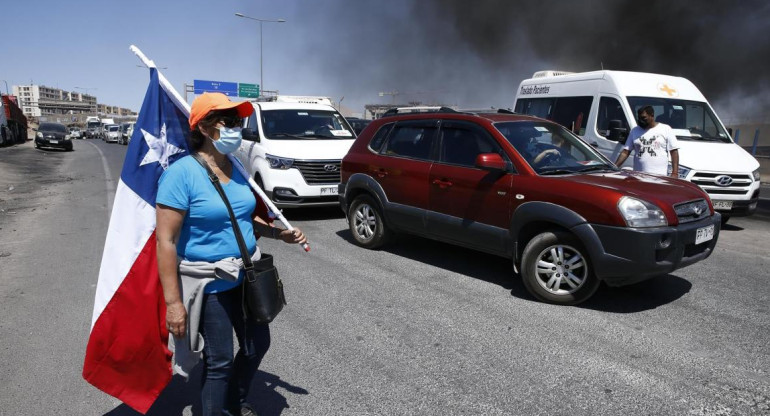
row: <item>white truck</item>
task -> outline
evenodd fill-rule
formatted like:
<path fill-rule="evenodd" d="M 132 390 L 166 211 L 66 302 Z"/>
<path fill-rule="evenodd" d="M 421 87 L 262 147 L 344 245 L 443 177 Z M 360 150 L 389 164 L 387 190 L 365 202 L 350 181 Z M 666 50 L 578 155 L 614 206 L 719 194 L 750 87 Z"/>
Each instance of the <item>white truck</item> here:
<path fill-rule="evenodd" d="M 101 125 L 102 127 L 101 121 L 98 117 L 92 116 L 86 117 L 86 123 L 85 138 L 93 139 L 94 138 L 100 137 L 101 133 Z"/>
<path fill-rule="evenodd" d="M 355 133 L 342 115 L 333 107 L 330 99 L 326 97 L 300 96 L 282 96 L 278 95 L 252 101 L 255 111 L 245 122 L 242 146 L 235 152 L 238 158 L 278 208 L 330 205 L 338 205 L 337 186 L 340 182 L 340 162 L 354 142 Z"/>
<path fill-rule="evenodd" d="M 540 71 L 520 83 L 513 106 L 515 112 L 533 115 L 558 122 L 598 149 L 611 160 L 615 161 L 624 144 L 630 129 L 636 125 L 636 115 L 639 108 L 649 105 L 654 108 L 657 121 L 671 125 L 679 141 L 679 177 L 697 184 L 709 194 L 715 209 L 721 213 L 724 223 L 731 216 L 751 215 L 756 209 L 759 197 L 760 179 L 758 161 L 732 140 L 730 135 L 706 99 L 693 83 L 685 78 L 648 73 L 603 70 L 594 72 L 574 73 L 559 71 Z"/>

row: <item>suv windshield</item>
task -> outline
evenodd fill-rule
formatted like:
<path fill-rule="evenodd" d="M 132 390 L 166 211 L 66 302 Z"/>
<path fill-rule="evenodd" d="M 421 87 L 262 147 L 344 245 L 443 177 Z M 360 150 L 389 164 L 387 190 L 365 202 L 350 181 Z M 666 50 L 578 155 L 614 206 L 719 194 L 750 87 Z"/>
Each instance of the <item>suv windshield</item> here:
<path fill-rule="evenodd" d="M 516 122 L 504 122 L 494 123 L 495 126 L 534 170 L 541 175 L 565 174 L 583 172 L 610 170 L 617 170 L 617 167 L 579 138 L 560 125 L 548 122 L 526 121 L 518 121 Z"/>
<path fill-rule="evenodd" d="M 266 138 L 275 140 L 288 139 L 353 139 L 355 135 L 350 127 L 339 113 L 331 111 L 317 110 L 267 110 L 261 112 L 263 132 Z"/>
<path fill-rule="evenodd" d="M 635 117 L 638 109 L 648 105 L 653 107 L 656 121 L 669 125 L 680 140 L 699 140 L 729 142 L 731 141 L 728 135 L 709 106 L 703 102 L 664 98 L 648 97 L 628 97 L 629 104 Z"/>
<path fill-rule="evenodd" d="M 115 132 L 119 130 L 119 126 L 115 125 L 111 126 L 108 126 L 108 131 L 113 132 Z"/>
<path fill-rule="evenodd" d="M 50 123 L 41 123 L 38 129 L 40 131 L 57 132 L 66 133 L 68 132 L 67 128 L 63 125 L 62 124 Z"/>

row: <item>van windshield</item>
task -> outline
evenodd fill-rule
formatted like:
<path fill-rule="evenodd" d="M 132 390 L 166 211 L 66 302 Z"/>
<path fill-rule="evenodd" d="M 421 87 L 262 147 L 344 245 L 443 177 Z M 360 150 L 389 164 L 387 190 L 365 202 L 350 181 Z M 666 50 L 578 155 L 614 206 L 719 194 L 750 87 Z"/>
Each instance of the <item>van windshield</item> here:
<path fill-rule="evenodd" d="M 283 140 L 310 139 L 351 139 L 355 138 L 353 130 L 339 113 L 333 111 L 315 110 L 299 110 L 295 109 L 285 110 L 266 110 L 261 112 L 262 126 L 264 134 L 268 139 Z"/>
<path fill-rule="evenodd" d="M 87 124 L 87 128 L 91 129 L 98 128 L 102 125 L 101 124 L 100 122 L 88 122 Z"/>
<path fill-rule="evenodd" d="M 560 125 L 549 122 L 525 121 L 503 122 L 494 123 L 495 128 L 503 135 L 530 166 L 540 175 L 548 175 L 569 174 L 587 172 L 612 171 L 619 170 L 616 166 L 578 137 Z"/>
<path fill-rule="evenodd" d="M 628 101 L 633 114 L 637 115 L 637 110 L 648 105 L 653 107 L 656 121 L 669 125 L 680 140 L 719 141 L 729 143 L 731 139 L 712 110 L 706 103 L 702 102 L 668 98 L 646 97 L 628 97 Z"/>

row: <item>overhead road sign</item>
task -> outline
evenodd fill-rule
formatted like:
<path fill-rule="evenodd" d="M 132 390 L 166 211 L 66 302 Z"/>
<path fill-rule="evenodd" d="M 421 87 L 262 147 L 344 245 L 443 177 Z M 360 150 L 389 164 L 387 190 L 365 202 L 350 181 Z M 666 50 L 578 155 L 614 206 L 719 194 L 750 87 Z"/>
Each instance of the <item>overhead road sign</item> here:
<path fill-rule="evenodd" d="M 213 81 L 201 80 L 194 80 L 194 93 L 197 95 L 207 92 L 219 92 L 229 96 L 238 96 L 238 83 L 232 82 Z"/>
<path fill-rule="evenodd" d="M 257 84 L 252 84 L 238 83 L 238 96 L 248 98 L 258 98 L 260 95 L 260 86 Z"/>

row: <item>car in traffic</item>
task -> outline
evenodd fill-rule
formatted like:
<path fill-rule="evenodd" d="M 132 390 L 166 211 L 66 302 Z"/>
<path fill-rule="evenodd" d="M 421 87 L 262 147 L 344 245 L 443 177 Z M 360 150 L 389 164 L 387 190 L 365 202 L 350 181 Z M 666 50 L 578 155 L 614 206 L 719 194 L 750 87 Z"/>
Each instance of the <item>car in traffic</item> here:
<path fill-rule="evenodd" d="M 297 96 L 280 96 L 263 97 L 253 102 L 254 112 L 244 123 L 242 144 L 235 154 L 257 183 L 278 208 L 321 206 L 334 206 L 338 204 L 337 192 L 340 179 L 340 163 L 354 141 L 355 134 L 344 118 L 331 104 L 329 97 Z"/>
<path fill-rule="evenodd" d="M 592 297 L 602 281 L 611 286 L 624 286 L 673 271 L 709 257 L 717 243 L 721 222 L 707 194 L 700 187 L 684 180 L 618 169 L 611 161 L 567 129 L 551 121 L 501 110 L 496 113 L 465 113 L 443 108 L 430 112 L 405 114 L 392 110 L 366 127 L 343 159 L 339 199 L 355 244 L 375 250 L 387 243 L 396 232 L 414 234 L 509 258 L 527 290 L 540 301 L 563 305 L 578 304 Z"/>
<path fill-rule="evenodd" d="M 78 128 L 71 128 L 69 131 L 71 139 L 79 139 L 84 138 L 84 137 L 80 129 Z"/>
<path fill-rule="evenodd" d="M 69 151 L 73 151 L 73 144 L 67 127 L 63 124 L 57 123 L 44 122 L 39 125 L 36 132 L 34 142 L 35 148 L 41 148 L 45 147 L 50 148 L 60 148 Z"/>
<path fill-rule="evenodd" d="M 355 117 L 346 117 L 346 119 L 356 134 L 356 135 L 360 134 L 363 129 L 372 121 L 370 120 L 362 119 Z"/>
<path fill-rule="evenodd" d="M 118 142 L 120 144 L 127 145 L 129 141 L 129 130 L 133 124 L 134 123 L 124 123 L 120 124 L 120 134 Z"/>
<path fill-rule="evenodd" d="M 113 143 L 118 143 L 121 136 L 120 126 L 115 124 L 110 124 L 104 126 L 103 140 L 108 143 L 115 142 Z"/>

